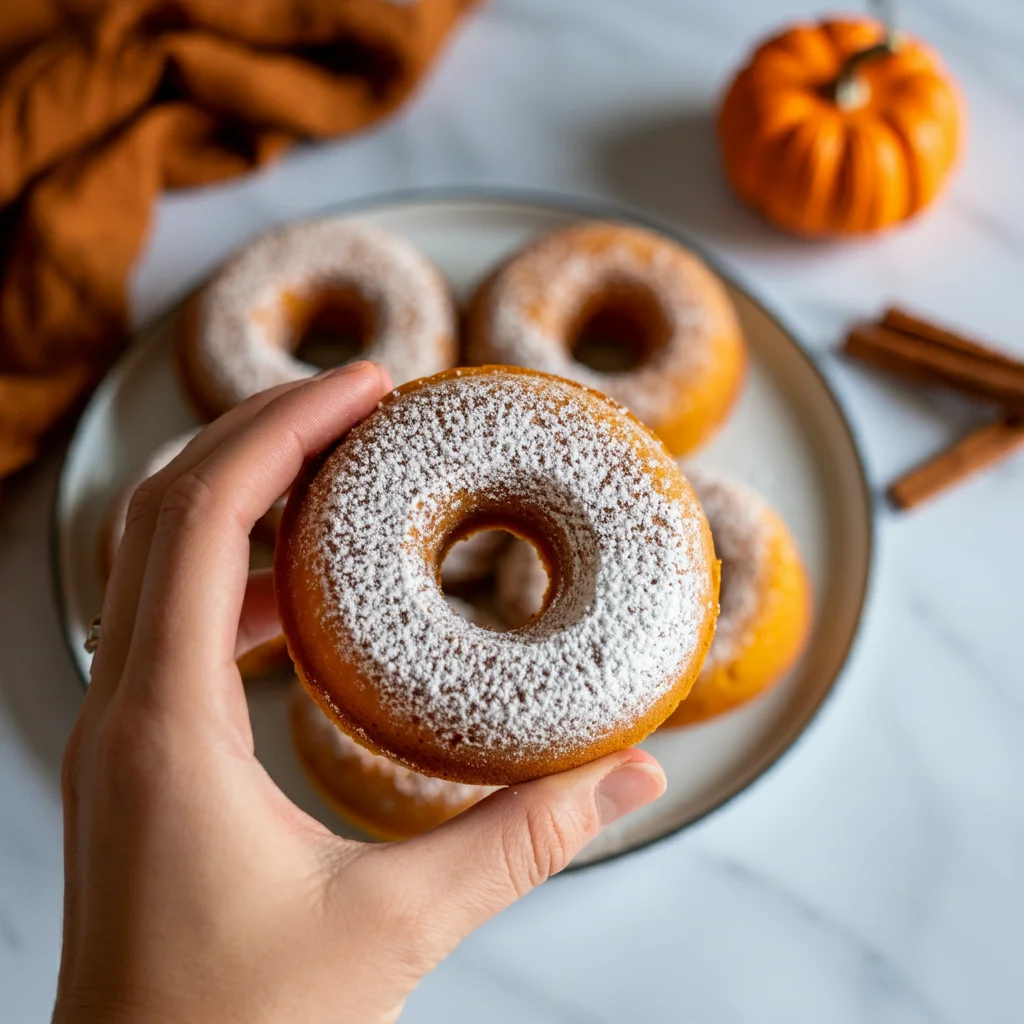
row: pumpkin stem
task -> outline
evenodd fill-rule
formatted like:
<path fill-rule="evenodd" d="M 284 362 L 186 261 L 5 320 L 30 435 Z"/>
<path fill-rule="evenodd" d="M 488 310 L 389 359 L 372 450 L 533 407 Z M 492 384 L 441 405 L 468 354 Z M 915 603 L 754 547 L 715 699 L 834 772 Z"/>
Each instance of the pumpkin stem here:
<path fill-rule="evenodd" d="M 895 0 L 872 0 L 871 4 L 875 9 L 884 29 L 884 33 L 882 41 L 850 56 L 841 69 L 831 89 L 832 99 L 841 110 L 851 110 L 862 106 L 867 100 L 867 89 L 858 73 L 862 65 L 871 61 L 891 55 L 897 50 L 899 42 L 895 22 Z"/>

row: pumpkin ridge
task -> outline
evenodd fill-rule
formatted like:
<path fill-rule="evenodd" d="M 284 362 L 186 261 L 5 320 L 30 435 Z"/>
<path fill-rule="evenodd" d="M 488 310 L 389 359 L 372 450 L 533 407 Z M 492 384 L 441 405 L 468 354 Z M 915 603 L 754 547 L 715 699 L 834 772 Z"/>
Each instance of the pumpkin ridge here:
<path fill-rule="evenodd" d="M 919 166 L 916 156 L 902 125 L 893 118 L 890 110 L 884 109 L 879 112 L 879 116 L 882 122 L 889 127 L 901 151 L 906 175 L 907 187 L 907 195 L 906 208 L 902 215 L 901 219 L 909 218 L 925 204 L 921 201 L 922 189 Z"/>
<path fill-rule="evenodd" d="M 962 106 L 956 86 L 929 47 L 903 34 L 893 53 L 876 50 L 873 61 L 862 56 L 881 40 L 894 39 L 892 23 L 866 19 L 832 19 L 813 24 L 800 23 L 761 43 L 730 85 L 718 114 L 718 132 L 726 177 L 739 197 L 780 228 L 804 236 L 839 236 L 877 231 L 908 219 L 934 199 L 952 170 L 961 147 Z M 841 110 L 828 96 L 828 87 L 859 53 L 863 58 L 853 72 L 866 86 L 863 106 Z"/>

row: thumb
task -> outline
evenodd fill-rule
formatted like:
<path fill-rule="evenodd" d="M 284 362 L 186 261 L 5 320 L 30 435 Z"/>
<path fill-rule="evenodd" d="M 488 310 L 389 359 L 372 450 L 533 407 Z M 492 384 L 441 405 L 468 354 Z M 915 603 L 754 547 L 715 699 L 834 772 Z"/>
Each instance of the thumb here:
<path fill-rule="evenodd" d="M 390 848 L 389 855 L 396 859 L 396 877 L 405 879 L 417 890 L 417 902 L 432 911 L 435 938 L 443 948 L 436 950 L 438 961 L 481 924 L 567 866 L 571 859 L 610 823 L 660 797 L 666 789 L 666 776 L 657 761 L 645 752 L 634 748 L 612 754 L 573 770 L 504 789 L 434 831 Z"/>

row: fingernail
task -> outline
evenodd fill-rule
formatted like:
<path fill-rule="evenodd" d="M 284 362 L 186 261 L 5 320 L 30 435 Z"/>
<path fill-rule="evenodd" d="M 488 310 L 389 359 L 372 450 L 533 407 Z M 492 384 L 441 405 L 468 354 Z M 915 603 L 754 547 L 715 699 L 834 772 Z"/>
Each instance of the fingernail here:
<path fill-rule="evenodd" d="M 602 828 L 657 799 L 665 791 L 665 781 L 663 773 L 656 766 L 643 762 L 632 761 L 625 764 L 614 770 L 601 781 L 594 794 Z"/>

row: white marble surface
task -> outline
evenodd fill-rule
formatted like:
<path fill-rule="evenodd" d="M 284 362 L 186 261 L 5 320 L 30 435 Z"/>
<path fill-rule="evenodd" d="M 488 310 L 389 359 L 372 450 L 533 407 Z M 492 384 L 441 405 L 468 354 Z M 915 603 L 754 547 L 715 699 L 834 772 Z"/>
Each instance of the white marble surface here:
<path fill-rule="evenodd" d="M 1024 459 L 1017 458 L 912 517 L 881 512 L 876 584 L 860 644 L 838 693 L 795 751 L 748 793 L 692 830 L 645 853 L 550 884 L 477 934 L 422 985 L 403 1019 L 409 1022 L 819 1022 L 1018 1022 L 1024 1018 L 1021 924 L 1024 913 L 1024 686 L 1019 644 L 1024 624 Z M 961 430 L 977 414 L 961 402 L 908 390 L 840 363 L 830 352 L 850 318 L 876 311 L 891 297 L 1024 351 L 1019 291 L 1024 280 L 1024 7 L 1016 0 L 907 0 L 904 23 L 939 47 L 963 85 L 971 115 L 970 152 L 946 202 L 918 223 L 881 240 L 842 246 L 804 245 L 769 230 L 732 201 L 717 172 L 708 112 L 727 74 L 758 33 L 819 7 L 790 0 L 630 0 L 497 0 L 468 21 L 438 73 L 400 117 L 361 138 L 298 152 L 269 172 L 234 185 L 166 199 L 134 292 L 139 320 L 157 313 L 237 242 L 263 225 L 339 200 L 423 185 L 528 186 L 614 198 L 687 229 L 717 251 L 821 356 L 860 433 L 872 479 L 878 485 Z M 58 961 L 61 885 L 58 761 L 82 694 L 59 634 L 49 573 L 48 524 L 57 454 L 6 488 L 0 506 L 0 589 L 4 655 L 0 664 L 0 1020 L 16 1024 L 47 1019 Z"/>

